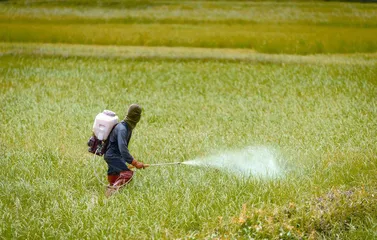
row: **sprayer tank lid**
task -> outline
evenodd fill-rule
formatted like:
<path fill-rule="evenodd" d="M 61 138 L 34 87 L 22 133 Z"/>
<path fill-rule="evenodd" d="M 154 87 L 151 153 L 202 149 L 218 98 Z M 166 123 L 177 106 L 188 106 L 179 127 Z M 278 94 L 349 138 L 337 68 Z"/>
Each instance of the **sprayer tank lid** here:
<path fill-rule="evenodd" d="M 112 111 L 108 110 L 104 110 L 103 113 L 107 115 L 112 117 L 116 116 L 116 113 Z"/>

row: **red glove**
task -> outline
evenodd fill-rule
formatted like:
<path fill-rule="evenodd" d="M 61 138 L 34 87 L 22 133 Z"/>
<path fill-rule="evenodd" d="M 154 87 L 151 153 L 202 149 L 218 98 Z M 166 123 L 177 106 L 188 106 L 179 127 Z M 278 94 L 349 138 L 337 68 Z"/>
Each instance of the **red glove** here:
<path fill-rule="evenodd" d="M 141 162 L 139 162 L 134 159 L 131 164 L 138 169 L 144 168 L 144 164 Z"/>

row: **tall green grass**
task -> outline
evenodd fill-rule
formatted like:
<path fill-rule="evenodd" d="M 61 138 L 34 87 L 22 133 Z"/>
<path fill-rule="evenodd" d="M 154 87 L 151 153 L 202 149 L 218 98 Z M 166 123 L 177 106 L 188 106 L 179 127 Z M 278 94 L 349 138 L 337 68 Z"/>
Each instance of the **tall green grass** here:
<path fill-rule="evenodd" d="M 99 58 L 93 57 L 22 55 L 13 54 L 0 56 L 1 111 L 0 160 L 0 235 L 4 238 L 58 238 L 62 239 L 93 238 L 159 239 L 190 238 L 269 238 L 273 239 L 324 238 L 376 238 L 376 143 L 376 66 L 367 64 L 339 64 L 269 63 L 205 60 L 124 59 L 110 56 Z M 134 133 L 130 148 L 132 154 L 139 160 L 150 163 L 182 161 L 249 146 L 266 146 L 279 152 L 286 170 L 284 177 L 276 180 L 244 179 L 214 169 L 185 166 L 176 167 L 152 168 L 137 172 L 133 183 L 112 198 L 106 200 L 104 192 L 106 165 L 101 158 L 94 159 L 87 151 L 86 144 L 95 115 L 105 109 L 116 111 L 120 117 L 124 116 L 127 105 L 136 101 L 144 107 L 142 119 Z"/>
<path fill-rule="evenodd" d="M 289 53 L 293 54 L 336 53 L 376 52 L 377 48 L 377 9 L 376 4 L 344 3 L 300 2 L 178 2 L 172 1 L 155 4 L 130 7 L 116 7 L 104 8 L 88 6 L 57 6 L 45 4 L 28 7 L 14 5 L 2 4 L 0 10 L 0 41 L 19 42 L 66 43 L 112 45 L 152 46 L 173 46 L 219 48 L 246 48 L 265 53 Z"/>
<path fill-rule="evenodd" d="M 377 237 L 376 221 L 377 107 L 376 27 L 377 13 L 376 4 L 288 1 L 283 2 L 213 1 L 82 1 L 52 2 L 28 1 L 11 1 L 0 4 L 0 97 L 2 104 L 0 114 L 0 239 L 218 239 L 373 239 Z M 103 160 L 87 153 L 86 141 L 90 135 L 94 117 L 104 109 L 111 109 L 123 117 L 128 105 L 136 101 L 145 108 L 142 118 L 133 135 L 130 151 L 138 159 L 149 164 L 189 160 L 253 146 L 263 146 L 278 153 L 284 176 L 274 179 L 244 178 L 211 168 L 188 166 L 153 167 L 137 172 L 133 182 L 112 198 L 105 199 L 106 165 Z"/>
<path fill-rule="evenodd" d="M 270 53 L 290 53 L 297 54 L 375 52 L 377 48 L 377 28 L 369 29 L 325 27 L 308 28 L 304 25 L 300 26 L 282 25 L 277 26 L 265 25 L 188 25 L 182 26 L 178 25 L 140 24 L 125 25 L 109 24 L 77 24 L 71 25 L 31 24 L 0 24 L 1 40 L 9 42 L 38 42 L 61 43 L 71 43 L 106 45 L 156 46 L 175 46 L 213 48 L 247 48 L 254 49 L 259 52 Z"/>
<path fill-rule="evenodd" d="M 320 25 L 352 26 L 365 27 L 376 27 L 376 4 L 344 3 L 332 3 L 320 1 L 288 1 L 284 2 L 280 1 L 261 1 L 257 2 L 253 1 L 236 2 L 226 1 L 154 1 L 143 5 L 140 0 L 134 7 L 118 6 L 107 8 L 104 6 L 93 6 L 88 3 L 82 6 L 72 6 L 66 1 L 61 1 L 61 6 L 54 6 L 54 2 L 42 2 L 38 5 L 30 4 L 26 6 L 22 6 L 9 4 L 2 4 L 0 9 L 2 21 L 26 21 L 39 22 L 48 21 L 53 22 L 74 23 L 78 21 L 82 23 L 136 23 L 197 24 L 216 23 L 223 24 L 268 23 L 272 24 L 281 23 Z M 127 1 L 124 3 L 129 3 L 132 1 Z"/>
<path fill-rule="evenodd" d="M 82 57 L 114 58 L 140 60 L 147 59 L 174 61 L 178 60 L 182 61 L 199 60 L 203 61 L 212 60 L 227 62 L 271 63 L 282 64 L 290 64 L 294 63 L 305 64 L 333 64 L 346 65 L 369 66 L 375 66 L 377 63 L 377 53 L 339 54 L 320 54 L 303 56 L 299 55 L 285 54 L 272 54 L 258 53 L 249 49 L 224 49 L 202 48 L 168 47 L 121 46 L 108 46 L 92 45 L 70 44 L 52 44 L 30 43 L 12 43 L 2 42 L 0 45 L 0 52 L 4 55 L 22 55 L 45 56 Z"/>

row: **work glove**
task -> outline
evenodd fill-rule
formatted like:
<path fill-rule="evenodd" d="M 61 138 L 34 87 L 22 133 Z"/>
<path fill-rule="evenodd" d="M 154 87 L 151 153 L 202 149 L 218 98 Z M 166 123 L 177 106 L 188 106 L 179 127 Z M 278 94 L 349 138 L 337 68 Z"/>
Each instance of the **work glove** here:
<path fill-rule="evenodd" d="M 131 164 L 138 169 L 144 168 L 144 164 L 142 162 L 136 161 L 134 158 Z"/>

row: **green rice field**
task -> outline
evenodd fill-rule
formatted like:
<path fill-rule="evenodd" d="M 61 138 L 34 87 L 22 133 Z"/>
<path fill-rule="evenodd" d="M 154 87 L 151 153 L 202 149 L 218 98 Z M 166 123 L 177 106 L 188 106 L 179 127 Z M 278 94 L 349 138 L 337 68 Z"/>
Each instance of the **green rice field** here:
<path fill-rule="evenodd" d="M 172 1 L 76 2 L 0 1 L 0 98 L 2 105 L 0 113 L 0 239 L 376 239 L 377 233 L 377 3 L 278 1 Z M 104 160 L 87 152 L 87 141 L 91 135 L 94 117 L 105 109 L 115 111 L 122 120 L 130 103 L 139 103 L 143 108 L 142 118 L 132 135 L 129 152 L 144 164 L 182 162 L 199 159 L 204 163 L 225 157 L 229 163 L 214 167 L 210 165 L 176 165 L 135 170 L 135 180 L 110 198 L 105 197 L 107 167 Z M 263 157 L 253 162 L 251 168 L 275 167 L 279 170 L 277 176 L 241 175 L 234 171 L 245 149 L 263 149 L 274 154 L 269 166 Z"/>
<path fill-rule="evenodd" d="M 13 42 L 65 43 L 76 44 L 107 45 L 191 47 L 220 48 L 239 48 L 254 49 L 259 52 L 268 53 L 278 53 L 299 54 L 377 52 L 377 3 L 370 4 L 309 1 L 279 2 L 263 1 L 259 2 L 245 1 L 142 1 L 105 2 L 96 4 L 77 1 L 67 1 L 47 4 L 49 3 L 34 1 L 13 1 L 20 4 L 14 4 L 11 0 L 0 5 L 0 41 Z"/>

